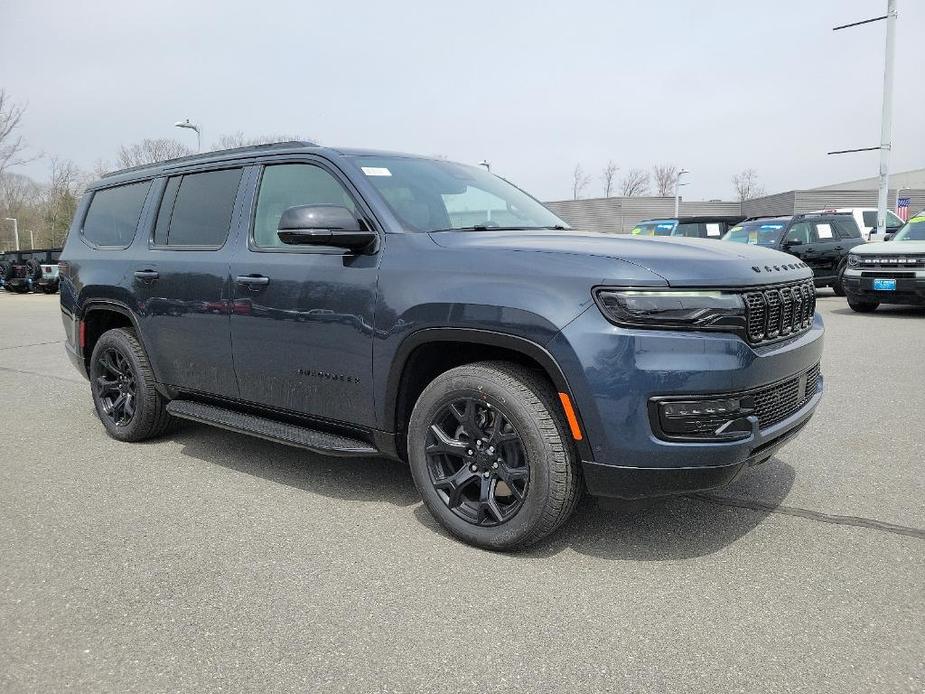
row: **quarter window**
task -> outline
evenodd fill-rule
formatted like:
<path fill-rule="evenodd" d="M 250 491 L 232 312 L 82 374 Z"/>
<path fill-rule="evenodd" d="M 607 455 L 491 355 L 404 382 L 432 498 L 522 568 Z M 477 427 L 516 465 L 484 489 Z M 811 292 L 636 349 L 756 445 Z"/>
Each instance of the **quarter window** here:
<path fill-rule="evenodd" d="M 332 205 L 345 207 L 356 214 L 356 207 L 350 195 L 341 183 L 332 175 L 320 167 L 309 164 L 280 164 L 267 166 L 264 170 L 259 191 L 255 217 L 253 239 L 256 246 L 267 248 L 284 247 L 277 234 L 279 221 L 284 211 L 291 207 L 306 205 Z"/>
<path fill-rule="evenodd" d="M 229 232 L 234 204 L 243 170 L 238 168 L 172 177 L 168 180 L 159 210 L 154 235 L 155 245 L 166 246 L 216 248 L 223 245 Z"/>
<path fill-rule="evenodd" d="M 83 223 L 82 234 L 92 244 L 103 247 L 122 248 L 128 247 L 134 237 L 144 202 L 151 183 L 150 181 L 137 183 L 106 189 L 95 192 Z"/>

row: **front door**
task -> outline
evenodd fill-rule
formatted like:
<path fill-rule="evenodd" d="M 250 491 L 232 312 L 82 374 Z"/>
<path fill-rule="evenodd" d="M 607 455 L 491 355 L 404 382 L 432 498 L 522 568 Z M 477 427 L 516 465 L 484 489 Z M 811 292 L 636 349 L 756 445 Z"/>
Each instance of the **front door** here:
<path fill-rule="evenodd" d="M 813 271 L 814 279 L 819 280 L 826 275 L 825 261 L 816 232 L 815 225 L 809 221 L 797 221 L 789 228 L 783 240 L 783 250 L 804 262 Z"/>
<path fill-rule="evenodd" d="M 330 247 L 285 245 L 277 237 L 277 226 L 283 212 L 293 206 L 320 204 L 344 206 L 365 219 L 357 200 L 340 174 L 320 161 L 264 165 L 252 211 L 248 242 L 231 261 L 231 279 L 233 286 L 231 329 L 235 368 L 241 398 L 248 402 L 305 415 L 372 426 L 375 422 L 371 393 L 373 324 L 378 268 L 378 254 L 365 255 Z"/>
<path fill-rule="evenodd" d="M 226 397 L 237 397 L 237 385 L 232 366 L 229 308 L 230 304 L 229 265 L 233 244 L 227 243 L 244 170 L 239 167 L 173 176 L 166 180 L 151 235 L 139 251 L 132 268 L 134 291 L 138 304 L 140 330 L 156 376 L 160 382 L 189 390 Z"/>

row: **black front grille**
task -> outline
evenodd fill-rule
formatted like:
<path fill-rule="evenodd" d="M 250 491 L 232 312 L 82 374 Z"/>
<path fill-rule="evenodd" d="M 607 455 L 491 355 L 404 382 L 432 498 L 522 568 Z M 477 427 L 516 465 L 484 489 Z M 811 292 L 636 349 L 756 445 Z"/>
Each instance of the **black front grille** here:
<path fill-rule="evenodd" d="M 746 292 L 744 298 L 746 308 L 748 341 L 757 344 L 801 333 L 811 326 L 815 310 L 815 289 L 812 279 L 799 282 Z"/>
<path fill-rule="evenodd" d="M 819 365 L 816 365 L 807 371 L 788 380 L 754 392 L 755 413 L 759 420 L 759 428 L 764 429 L 780 422 L 792 415 L 805 405 L 816 393 Z"/>

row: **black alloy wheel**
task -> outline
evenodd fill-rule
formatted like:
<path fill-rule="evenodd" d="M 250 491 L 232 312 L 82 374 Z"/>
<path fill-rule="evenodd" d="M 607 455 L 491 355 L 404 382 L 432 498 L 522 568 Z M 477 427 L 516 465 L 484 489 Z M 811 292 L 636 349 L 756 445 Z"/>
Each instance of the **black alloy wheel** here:
<path fill-rule="evenodd" d="M 114 426 L 125 427 L 131 422 L 135 414 L 137 393 L 136 375 L 129 360 L 115 348 L 108 348 L 100 355 L 98 363 L 102 367 L 100 375 L 96 377 L 96 389 L 105 415 Z"/>
<path fill-rule="evenodd" d="M 425 442 L 425 452 L 431 483 L 444 504 L 457 516 L 474 525 L 488 527 L 499 525 L 513 518 L 522 507 L 528 493 L 530 470 L 522 440 L 505 413 L 483 399 L 462 397 L 448 404 L 437 413 L 430 425 Z"/>

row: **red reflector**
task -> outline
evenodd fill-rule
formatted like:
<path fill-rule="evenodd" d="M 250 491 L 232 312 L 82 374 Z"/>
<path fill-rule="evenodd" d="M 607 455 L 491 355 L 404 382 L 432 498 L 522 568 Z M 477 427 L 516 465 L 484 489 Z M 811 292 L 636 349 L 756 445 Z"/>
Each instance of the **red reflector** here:
<path fill-rule="evenodd" d="M 78 323 L 79 345 L 82 351 L 86 344 L 86 323 L 81 320 Z"/>

